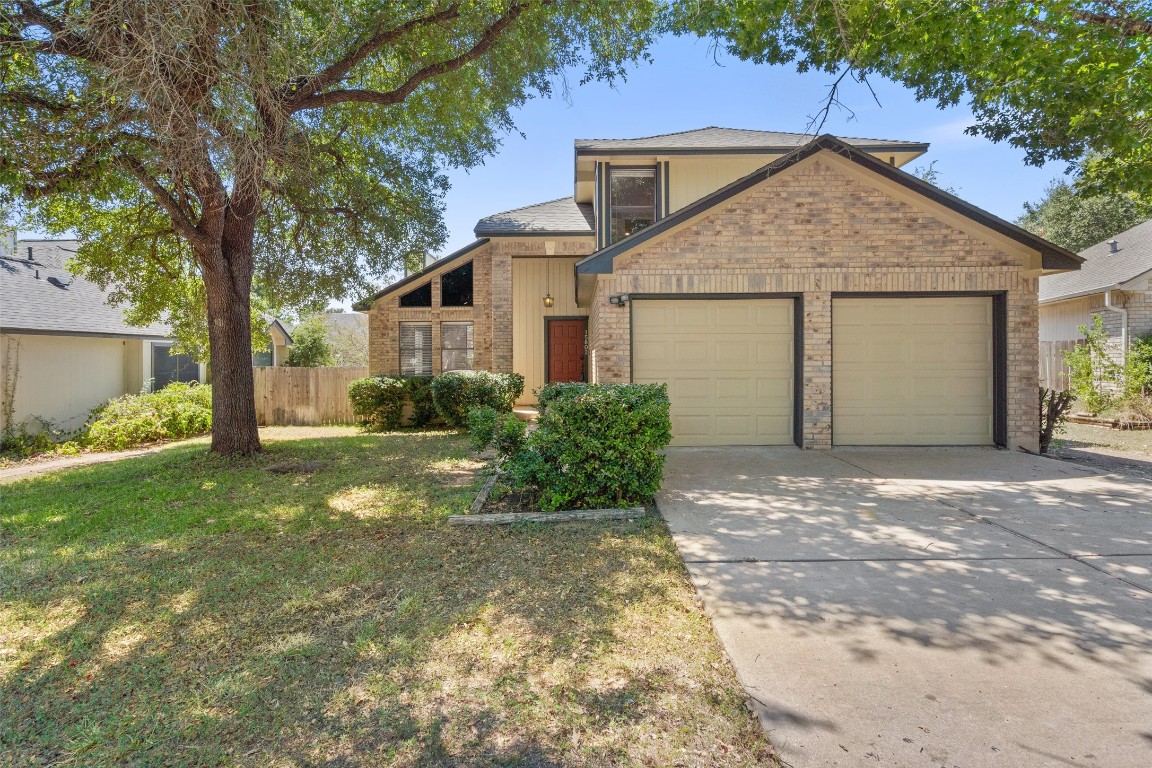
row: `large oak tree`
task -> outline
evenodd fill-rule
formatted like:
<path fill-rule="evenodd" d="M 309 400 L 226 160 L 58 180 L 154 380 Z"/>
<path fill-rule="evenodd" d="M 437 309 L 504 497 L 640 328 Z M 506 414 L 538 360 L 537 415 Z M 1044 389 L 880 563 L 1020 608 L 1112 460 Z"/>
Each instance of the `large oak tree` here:
<path fill-rule="evenodd" d="M 826 71 L 833 76 L 831 92 L 817 123 L 838 100 L 840 84 L 849 76 L 864 81 L 874 73 L 907 85 L 919 97 L 948 107 L 967 100 L 976 118 L 968 132 L 1021 147 L 1032 165 L 1056 159 L 1077 166 L 1087 187 L 1136 192 L 1152 199 L 1152 3 L 1147 0 L 874 0 L 682 0 L 675 4 L 675 30 L 714 38 L 727 50 L 740 57 L 762 63 L 795 63 L 799 70 Z"/>
<path fill-rule="evenodd" d="M 137 322 L 168 317 L 186 343 L 206 324 L 213 382 L 213 451 L 241 455 L 259 450 L 250 361 L 253 311 L 262 307 L 306 307 L 368 289 L 368 277 L 405 264 L 414 265 L 445 240 L 440 215 L 447 166 L 472 166 L 494 150 L 502 133 L 513 126 L 509 111 L 534 94 L 547 94 L 565 70 L 582 65 L 588 78 L 611 78 L 644 52 L 655 9 L 651 2 L 541 0 L 0 0 L 0 191 L 23 200 L 30 218 L 49 231 L 75 231 L 84 238 L 76 267 L 111 289 Z"/>

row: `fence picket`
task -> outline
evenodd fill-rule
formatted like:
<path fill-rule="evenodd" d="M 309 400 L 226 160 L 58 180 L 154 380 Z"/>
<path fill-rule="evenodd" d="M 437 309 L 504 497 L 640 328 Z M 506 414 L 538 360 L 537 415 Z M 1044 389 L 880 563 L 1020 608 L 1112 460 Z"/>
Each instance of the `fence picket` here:
<path fill-rule="evenodd" d="M 263 426 L 350 424 L 356 421 L 348 396 L 348 386 L 354 380 L 368 375 L 367 367 L 326 367 L 322 368 L 258 367 L 253 369 L 254 379 L 254 392 L 258 423 Z"/>

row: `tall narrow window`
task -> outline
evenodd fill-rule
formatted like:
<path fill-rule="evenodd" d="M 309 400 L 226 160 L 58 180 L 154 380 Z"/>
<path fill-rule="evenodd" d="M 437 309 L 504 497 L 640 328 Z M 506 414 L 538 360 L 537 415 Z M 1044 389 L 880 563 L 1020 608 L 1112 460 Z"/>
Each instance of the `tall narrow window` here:
<path fill-rule="evenodd" d="M 431 281 L 406 293 L 401 296 L 399 302 L 399 306 L 404 307 L 432 307 L 432 290 Z"/>
<path fill-rule="evenodd" d="M 446 273 L 441 277 L 441 306 L 450 307 L 473 307 L 473 265 L 471 261 L 459 267 Z"/>
<path fill-rule="evenodd" d="M 400 354 L 400 372 L 403 377 L 432 376 L 432 324 L 428 322 L 401 322 L 399 326 Z"/>
<path fill-rule="evenodd" d="M 473 369 L 474 347 L 473 322 L 446 322 L 441 325 L 442 372 Z"/>
<path fill-rule="evenodd" d="M 609 209 L 611 233 L 611 242 L 615 242 L 642 229 L 655 221 L 656 211 L 656 188 L 654 168 L 611 168 L 610 173 L 610 196 Z"/>

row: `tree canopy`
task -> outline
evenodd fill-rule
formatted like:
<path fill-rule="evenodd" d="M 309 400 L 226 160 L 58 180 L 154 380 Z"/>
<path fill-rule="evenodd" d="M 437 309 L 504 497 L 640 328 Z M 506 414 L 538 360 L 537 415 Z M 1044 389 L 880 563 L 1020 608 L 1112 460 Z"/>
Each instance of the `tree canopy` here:
<path fill-rule="evenodd" d="M 258 450 L 250 370 L 252 316 L 257 310 L 320 309 L 330 300 L 367 292 L 371 278 L 403 265 L 416 266 L 446 238 L 440 216 L 448 166 L 473 166 L 493 151 L 512 124 L 512 110 L 533 95 L 548 95 L 563 72 L 578 65 L 589 79 L 615 77 L 645 50 L 656 10 L 653 2 L 535 0 L 105 0 L 0 0 L 0 199 L 20 199 L 37 229 L 76 232 L 83 240 L 76 266 L 90 278 L 112 287 L 114 299 L 131 302 L 131 319 L 141 323 L 168 317 L 189 347 L 207 330 L 214 378 L 214 450 L 238 454 Z"/>
<path fill-rule="evenodd" d="M 871 3 L 846 0 L 682 0 L 674 6 L 673 29 L 713 38 L 735 56 L 761 63 L 794 63 L 800 71 L 819 70 L 833 75 L 833 83 L 817 126 L 840 101 L 840 85 L 849 77 L 865 83 L 870 75 L 882 75 L 913 89 L 917 97 L 945 107 L 968 101 L 975 118 L 967 132 L 1022 148 L 1030 165 L 1062 160 L 1077 168 L 1085 185 L 1115 191 L 1135 191 L 1152 198 L 1152 3 L 1147 0 L 1040 0 L 1033 2 L 922 0 L 880 0 Z"/>
<path fill-rule="evenodd" d="M 1024 203 L 1025 214 L 1017 220 L 1017 224 L 1057 244 L 1075 252 L 1110 238 L 1123 231 L 1152 218 L 1152 205 L 1131 194 L 1117 193 L 1092 194 L 1077 190 L 1065 181 L 1054 181 L 1046 190 L 1043 199 L 1034 203 Z"/>

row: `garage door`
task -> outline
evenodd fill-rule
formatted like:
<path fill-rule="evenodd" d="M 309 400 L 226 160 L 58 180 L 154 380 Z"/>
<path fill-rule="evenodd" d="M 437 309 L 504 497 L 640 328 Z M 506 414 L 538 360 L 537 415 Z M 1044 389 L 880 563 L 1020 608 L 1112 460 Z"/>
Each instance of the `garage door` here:
<path fill-rule="evenodd" d="M 837 445 L 991 445 L 994 439 L 993 316 L 991 297 L 941 297 L 937 298 L 845 298 L 833 300 L 833 443 Z"/>
<path fill-rule="evenodd" d="M 793 388 L 794 378 L 793 301 L 789 299 L 705 300 L 635 300 L 632 304 L 632 332 L 633 378 L 637 383 L 667 382 L 671 405 L 673 445 L 767 445 L 792 443 Z"/>

